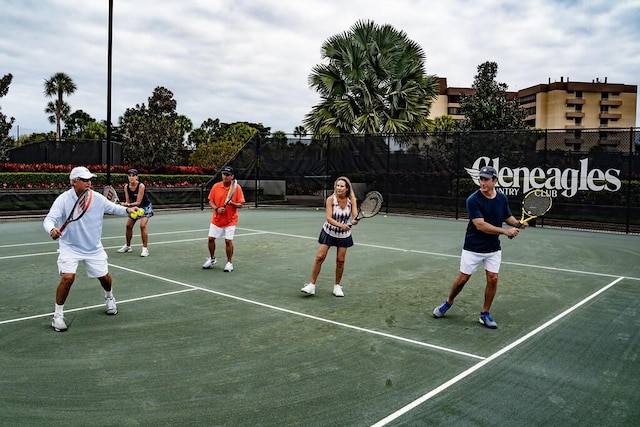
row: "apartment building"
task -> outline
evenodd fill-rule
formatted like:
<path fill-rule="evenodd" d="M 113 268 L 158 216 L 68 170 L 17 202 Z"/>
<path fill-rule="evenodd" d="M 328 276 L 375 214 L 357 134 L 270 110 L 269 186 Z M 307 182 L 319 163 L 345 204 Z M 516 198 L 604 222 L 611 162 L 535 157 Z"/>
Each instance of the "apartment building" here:
<path fill-rule="evenodd" d="M 597 79 L 592 82 L 570 82 L 568 78 L 561 77 L 559 82 L 540 84 L 515 92 L 508 92 L 506 97 L 513 98 L 517 97 L 521 107 L 527 110 L 526 122 L 531 127 L 542 129 L 556 129 L 577 130 L 601 128 L 628 128 L 636 126 L 637 86 L 614 83 L 608 83 L 606 77 L 603 82 Z M 446 78 L 440 78 L 439 96 L 434 103 L 429 118 L 433 118 L 447 114 L 458 120 L 465 118 L 459 112 L 461 96 L 473 94 L 473 88 L 447 87 Z"/>

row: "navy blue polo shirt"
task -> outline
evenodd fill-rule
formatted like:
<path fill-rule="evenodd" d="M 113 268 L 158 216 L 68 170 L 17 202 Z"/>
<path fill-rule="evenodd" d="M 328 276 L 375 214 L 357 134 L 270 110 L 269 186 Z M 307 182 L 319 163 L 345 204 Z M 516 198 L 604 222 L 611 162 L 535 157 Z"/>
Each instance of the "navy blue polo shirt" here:
<path fill-rule="evenodd" d="M 467 198 L 466 203 L 469 219 L 463 248 L 469 251 L 481 253 L 487 253 L 501 250 L 499 235 L 488 234 L 480 231 L 476 228 L 472 221 L 476 218 L 483 218 L 485 222 L 489 223 L 497 227 L 502 227 L 503 221 L 512 216 L 507 198 L 501 191 L 496 191 L 496 197 L 492 199 L 485 197 L 479 189 Z"/>

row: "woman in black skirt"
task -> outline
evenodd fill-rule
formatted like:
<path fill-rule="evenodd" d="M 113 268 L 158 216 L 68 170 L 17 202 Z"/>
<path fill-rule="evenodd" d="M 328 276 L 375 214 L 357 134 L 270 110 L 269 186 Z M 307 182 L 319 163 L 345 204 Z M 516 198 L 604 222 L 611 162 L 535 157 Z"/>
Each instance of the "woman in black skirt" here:
<path fill-rule="evenodd" d="M 315 284 L 330 247 L 336 247 L 336 259 L 335 282 L 332 293 L 337 297 L 344 297 L 341 283 L 345 262 L 347 249 L 353 245 L 353 240 L 351 234 L 351 225 L 357 224 L 357 203 L 351 183 L 348 178 L 341 176 L 334 182 L 334 192 L 327 198 L 325 203 L 326 219 L 318 239 L 319 247 L 313 264 L 310 281 L 300 290 L 309 295 L 315 295 Z"/>

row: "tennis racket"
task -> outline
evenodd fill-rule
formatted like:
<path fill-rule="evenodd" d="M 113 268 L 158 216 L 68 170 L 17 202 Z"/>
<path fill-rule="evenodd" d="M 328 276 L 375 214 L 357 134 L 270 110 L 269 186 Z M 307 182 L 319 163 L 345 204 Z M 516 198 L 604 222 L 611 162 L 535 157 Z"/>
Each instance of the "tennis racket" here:
<path fill-rule="evenodd" d="M 526 194 L 522 202 L 522 213 L 520 221 L 519 219 L 520 224 L 526 223 L 533 219 L 544 215 L 552 208 L 552 197 L 547 191 L 540 189 L 530 191 Z M 512 239 L 512 236 L 508 237 Z"/>
<path fill-rule="evenodd" d="M 89 207 L 91 203 L 93 195 L 93 191 L 90 189 L 85 189 L 80 195 L 74 205 L 68 217 L 59 230 L 62 232 L 70 223 L 78 220 L 85 214 Z"/>
<path fill-rule="evenodd" d="M 116 191 L 113 187 L 109 185 L 104 188 L 103 195 L 110 201 L 114 203 L 118 204 L 120 203 L 117 192 Z"/>
<path fill-rule="evenodd" d="M 235 193 L 237 185 L 237 180 L 233 179 L 229 187 L 225 201 L 222 207 L 226 207 L 231 201 Z"/>
<path fill-rule="evenodd" d="M 355 220 L 359 220 L 363 218 L 369 218 L 375 216 L 380 210 L 382 206 L 383 202 L 383 197 L 378 191 L 372 191 L 367 193 L 364 199 L 361 203 L 359 207 L 357 217 L 356 215 Z M 349 227 L 351 227 L 352 223 L 349 223 Z"/>

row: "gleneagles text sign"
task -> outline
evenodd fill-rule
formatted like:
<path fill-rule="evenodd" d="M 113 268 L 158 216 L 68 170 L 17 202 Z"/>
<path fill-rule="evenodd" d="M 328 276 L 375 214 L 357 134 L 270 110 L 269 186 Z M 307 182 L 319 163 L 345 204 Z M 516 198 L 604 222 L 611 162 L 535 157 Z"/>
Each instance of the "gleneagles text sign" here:
<path fill-rule="evenodd" d="M 561 195 L 565 197 L 574 197 L 578 191 L 606 191 L 615 192 L 621 189 L 620 170 L 612 169 L 603 170 L 589 167 L 589 158 L 581 159 L 579 169 L 568 168 L 564 169 L 553 167 L 546 169 L 539 167 L 532 168 L 522 167 L 511 168 L 507 167 L 500 167 L 500 158 L 478 157 L 471 168 L 465 168 L 476 184 L 479 185 L 478 170 L 484 166 L 493 166 L 498 172 L 498 185 L 506 195 L 516 195 L 520 193 L 526 193 L 533 189 L 545 189 L 554 197 Z"/>

